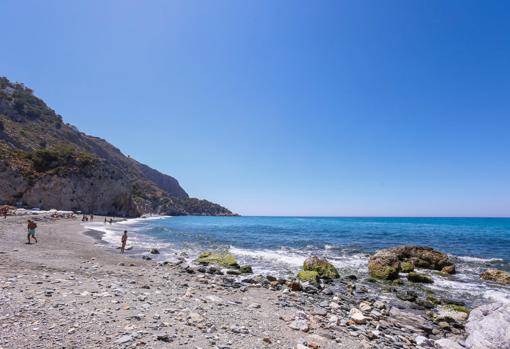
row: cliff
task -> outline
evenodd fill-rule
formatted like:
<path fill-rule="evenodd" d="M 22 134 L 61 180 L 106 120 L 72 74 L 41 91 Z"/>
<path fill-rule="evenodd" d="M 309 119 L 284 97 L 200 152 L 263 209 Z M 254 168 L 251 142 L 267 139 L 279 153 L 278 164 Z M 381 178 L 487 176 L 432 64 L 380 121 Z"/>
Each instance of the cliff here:
<path fill-rule="evenodd" d="M 57 114 L 40 99 L 36 97 L 30 89 L 19 83 L 11 83 L 8 79 L 0 77 L 0 204 L 7 204 L 48 209 L 54 208 L 108 215 L 135 216 L 147 213 L 153 213 L 177 215 L 233 215 L 228 209 L 205 200 L 190 198 L 175 178 L 164 174 L 125 155 L 105 140 L 82 133 L 74 126 L 64 123 L 61 116 Z"/>

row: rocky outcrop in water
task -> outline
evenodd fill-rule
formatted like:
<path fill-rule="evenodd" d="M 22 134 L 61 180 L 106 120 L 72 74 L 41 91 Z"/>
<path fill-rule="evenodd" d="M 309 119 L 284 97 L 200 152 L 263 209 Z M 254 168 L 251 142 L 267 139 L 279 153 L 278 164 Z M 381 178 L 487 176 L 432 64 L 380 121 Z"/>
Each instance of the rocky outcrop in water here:
<path fill-rule="evenodd" d="M 411 272 L 415 267 L 436 270 L 446 273 L 451 274 L 455 273 L 455 265 L 449 258 L 447 254 L 435 250 L 429 247 L 417 246 L 400 246 L 398 247 L 380 250 L 370 257 L 368 266 L 369 272 L 371 276 L 380 279 L 386 279 L 390 280 L 397 279 L 400 271 Z"/>
<path fill-rule="evenodd" d="M 501 270 L 495 269 L 488 269 L 483 272 L 480 274 L 481 279 L 486 280 L 492 281 L 496 282 L 500 284 L 506 285 L 510 284 L 510 273 Z"/>
<path fill-rule="evenodd" d="M 164 174 L 125 155 L 105 140 L 82 133 L 75 127 L 66 123 L 27 87 L 0 77 L 0 203 L 18 206 L 79 211 L 98 214 L 124 216 L 137 216 L 147 213 L 179 215 L 233 215 L 230 211 L 209 201 L 190 198 L 175 178 Z"/>
<path fill-rule="evenodd" d="M 315 256 L 313 256 L 306 259 L 303 264 L 303 271 L 312 271 L 317 272 L 320 278 L 329 279 L 334 279 L 339 278 L 339 274 L 336 268 L 328 261 L 326 259 Z"/>

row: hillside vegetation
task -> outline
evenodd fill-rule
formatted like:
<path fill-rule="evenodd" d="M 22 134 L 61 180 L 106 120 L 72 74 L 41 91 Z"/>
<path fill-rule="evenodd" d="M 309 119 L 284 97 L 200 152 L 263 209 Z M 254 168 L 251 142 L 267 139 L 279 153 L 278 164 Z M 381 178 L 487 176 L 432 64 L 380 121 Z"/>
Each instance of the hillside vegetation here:
<path fill-rule="evenodd" d="M 137 216 L 147 213 L 153 213 L 177 215 L 233 215 L 228 209 L 205 200 L 190 198 L 175 178 L 164 174 L 125 155 L 105 140 L 82 133 L 75 127 L 64 122 L 61 116 L 57 114 L 40 99 L 34 95 L 33 91 L 22 84 L 10 82 L 7 78 L 0 77 L 0 204 L 6 204 L 47 209 L 54 208 L 110 215 Z"/>

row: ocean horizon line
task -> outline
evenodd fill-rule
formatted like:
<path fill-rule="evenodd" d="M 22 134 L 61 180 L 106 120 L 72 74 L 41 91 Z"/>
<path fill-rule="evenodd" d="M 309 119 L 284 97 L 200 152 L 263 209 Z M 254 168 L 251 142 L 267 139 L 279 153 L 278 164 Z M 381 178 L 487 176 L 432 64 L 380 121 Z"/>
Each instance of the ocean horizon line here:
<path fill-rule="evenodd" d="M 381 216 L 365 216 L 361 215 L 359 216 L 351 215 L 353 216 L 329 215 L 266 215 L 262 214 L 246 215 L 240 214 L 237 216 L 227 216 L 230 217 L 265 217 L 272 218 L 270 217 L 279 218 L 399 218 L 434 219 L 438 218 L 445 219 L 510 219 L 510 216 Z"/>

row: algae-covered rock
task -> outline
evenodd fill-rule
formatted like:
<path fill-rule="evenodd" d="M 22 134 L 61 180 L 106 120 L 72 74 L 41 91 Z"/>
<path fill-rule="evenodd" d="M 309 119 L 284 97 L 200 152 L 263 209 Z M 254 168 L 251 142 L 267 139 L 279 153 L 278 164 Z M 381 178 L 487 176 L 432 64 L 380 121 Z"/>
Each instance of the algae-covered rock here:
<path fill-rule="evenodd" d="M 326 259 L 314 256 L 307 258 L 304 262 L 303 267 L 304 271 L 313 271 L 317 272 L 320 278 L 329 279 L 334 279 L 339 278 L 339 274 L 336 268 L 328 261 Z"/>
<path fill-rule="evenodd" d="M 407 276 L 408 280 L 415 283 L 433 283 L 433 280 L 428 276 L 414 272 L 410 272 Z"/>
<path fill-rule="evenodd" d="M 208 251 L 200 254 L 195 261 L 199 264 L 206 265 L 215 264 L 226 267 L 235 268 L 239 268 L 239 265 L 236 259 L 232 254 L 224 252 L 218 253 L 208 252 Z"/>
<path fill-rule="evenodd" d="M 297 275 L 297 278 L 302 281 L 304 282 L 308 282 L 312 284 L 318 284 L 319 282 L 319 276 L 318 272 L 314 271 L 299 271 Z"/>
<path fill-rule="evenodd" d="M 463 306 L 455 304 L 448 304 L 447 307 L 448 308 L 454 311 L 458 312 L 462 312 L 468 315 L 470 314 L 471 310 L 465 306 Z"/>
<path fill-rule="evenodd" d="M 240 266 L 240 272 L 244 274 L 249 274 L 253 273 L 252 267 L 249 265 L 244 265 Z"/>
<path fill-rule="evenodd" d="M 435 305 L 437 305 L 441 304 L 441 301 L 436 298 L 431 294 L 429 293 L 426 298 L 428 301 Z"/>
<path fill-rule="evenodd" d="M 381 250 L 376 253 L 370 257 L 368 265 L 369 272 L 370 276 L 379 279 L 388 280 L 392 280 L 397 279 L 399 275 L 400 265 L 399 261 L 396 255 L 392 253 L 387 250 Z"/>
<path fill-rule="evenodd" d="M 400 268 L 401 272 L 406 273 L 408 273 L 414 271 L 414 265 L 413 263 L 408 261 L 405 261 L 400 263 Z"/>
<path fill-rule="evenodd" d="M 423 246 L 405 246 L 401 246 L 391 249 L 397 256 L 400 261 L 411 261 L 416 268 L 423 268 L 441 271 L 451 274 L 455 273 L 455 268 L 453 263 L 445 253 L 432 249 L 434 248 Z"/>
<path fill-rule="evenodd" d="M 378 251 L 370 257 L 368 267 L 370 275 L 375 278 L 391 280 L 398 278 L 399 271 L 406 272 L 412 272 L 415 268 L 423 268 L 435 270 L 450 274 L 455 274 L 455 266 L 449 258 L 447 254 L 437 251 L 429 247 L 417 246 L 399 246 L 399 247 L 384 249 Z"/>
<path fill-rule="evenodd" d="M 481 279 L 486 280 L 494 281 L 498 283 L 506 285 L 506 284 L 510 284 L 510 273 L 501 270 L 495 269 L 488 269 L 483 272 L 480 274 Z"/>
<path fill-rule="evenodd" d="M 405 282 L 401 279 L 396 279 L 392 281 L 391 284 L 391 285 L 396 286 L 401 286 L 405 284 Z"/>
<path fill-rule="evenodd" d="M 434 320 L 437 322 L 443 321 L 450 322 L 462 322 L 466 321 L 469 315 L 469 310 L 466 308 L 457 306 L 457 308 L 450 306 L 440 306 Z M 460 308 L 460 310 L 457 309 Z"/>

